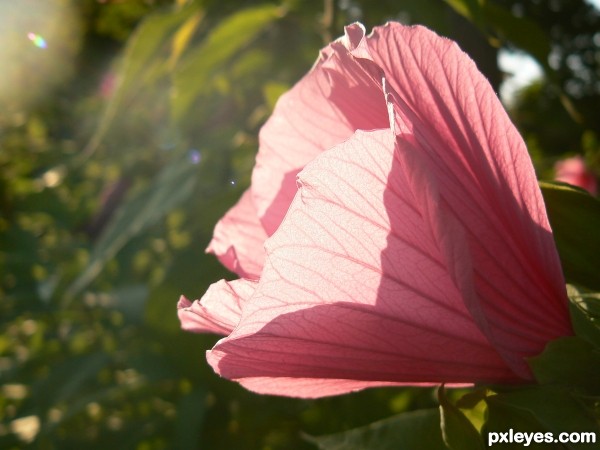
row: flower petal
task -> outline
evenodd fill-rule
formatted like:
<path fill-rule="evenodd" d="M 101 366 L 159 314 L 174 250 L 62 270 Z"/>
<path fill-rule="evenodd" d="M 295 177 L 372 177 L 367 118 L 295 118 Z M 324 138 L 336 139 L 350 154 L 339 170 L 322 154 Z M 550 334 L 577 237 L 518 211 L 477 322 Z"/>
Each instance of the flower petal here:
<path fill-rule="evenodd" d="M 267 235 L 258 218 L 250 190 L 247 190 L 238 201 L 215 226 L 213 237 L 206 251 L 215 254 L 223 265 L 240 276 L 249 279 L 258 279 L 262 270 L 265 258 L 264 245 Z"/>
<path fill-rule="evenodd" d="M 548 341 L 572 333 L 562 272 L 540 190 L 524 142 L 511 122 L 488 82 L 478 70 L 472 60 L 453 43 L 422 27 L 404 27 L 395 22 L 375 29 L 366 40 L 373 59 L 385 72 L 398 120 L 397 129 L 410 132 L 414 137 L 413 147 L 427 160 L 432 175 L 439 183 L 442 201 L 465 228 L 475 274 L 474 280 L 476 295 L 464 295 L 469 309 L 490 341 L 521 376 L 526 376 L 528 369 L 524 358 L 540 353 Z"/>
<path fill-rule="evenodd" d="M 230 282 L 223 280 L 211 285 L 200 301 L 191 302 L 182 295 L 179 301 L 178 306 L 178 315 L 183 329 L 190 332 L 202 333 L 206 332 L 227 335 L 235 328 L 242 314 L 242 306 L 252 295 L 256 287 L 256 282 L 248 280 L 240 279 Z"/>
<path fill-rule="evenodd" d="M 283 395 L 302 398 L 319 398 L 325 396 L 330 396 L 343 394 L 357 391 L 372 387 L 397 386 L 404 386 L 408 383 L 391 383 L 336 379 L 294 378 L 278 377 L 274 383 L 273 377 L 255 377 L 253 378 L 245 378 L 238 380 L 232 380 L 238 382 L 247 389 L 259 394 L 276 395 Z M 471 385 L 462 384 L 460 385 L 447 385 L 449 387 L 470 387 Z M 422 383 L 418 385 L 424 387 L 435 385 L 430 383 Z"/>
<path fill-rule="evenodd" d="M 354 48 L 364 35 L 364 30 L 359 24 L 347 28 L 345 36 L 324 49 L 312 70 L 289 91 L 280 98 L 271 117 L 260 131 L 260 147 L 252 177 L 252 191 L 258 214 L 265 229 L 270 236 L 275 231 L 281 222 L 296 192 L 296 174 L 320 153 L 349 138 L 358 129 L 368 130 L 388 127 L 388 117 L 378 69 L 370 62 L 359 62 L 349 54 L 348 48 Z"/>
<path fill-rule="evenodd" d="M 230 336 L 220 341 L 208 355 L 208 361 L 218 373 L 264 392 L 302 396 L 323 396 L 364 387 L 394 383 L 466 383 L 474 381 L 513 382 L 518 381 L 472 320 L 455 281 L 458 266 L 468 266 L 468 251 L 449 253 L 453 237 L 460 241 L 460 227 L 438 207 L 436 185 L 418 159 L 403 156 L 390 129 L 371 132 L 357 132 L 350 140 L 323 154 L 305 168 L 299 178 L 301 188 L 280 228 L 266 243 L 268 258 L 256 291 L 245 307 L 241 321 Z M 308 392 L 300 388 L 308 379 L 356 380 L 340 385 L 319 381 L 321 388 Z M 289 391 L 294 378 L 298 378 L 299 391 Z M 443 222 L 450 224 L 446 233 L 438 224 Z M 273 379 L 267 387 L 265 377 Z M 451 258 L 453 267 L 446 263 Z"/>

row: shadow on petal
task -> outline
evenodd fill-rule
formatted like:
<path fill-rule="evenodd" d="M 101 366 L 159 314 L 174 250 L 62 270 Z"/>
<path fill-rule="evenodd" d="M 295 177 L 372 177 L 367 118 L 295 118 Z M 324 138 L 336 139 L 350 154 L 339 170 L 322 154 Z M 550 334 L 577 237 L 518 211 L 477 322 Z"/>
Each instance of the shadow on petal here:
<path fill-rule="evenodd" d="M 393 317 L 381 313 L 376 306 L 361 305 L 340 302 L 332 305 L 321 305 L 278 316 L 254 334 L 222 342 L 208 356 L 208 361 L 221 376 L 241 382 L 251 388 L 253 379 L 271 378 L 269 383 L 263 383 L 262 393 L 304 397 L 313 391 L 307 378 L 322 384 L 320 380 L 346 380 L 343 384 L 346 391 L 374 386 L 397 385 L 434 385 L 443 382 L 456 385 L 468 385 L 474 381 L 494 383 L 514 383 L 519 380 L 488 347 L 477 342 L 457 342 L 455 338 L 433 330 L 425 330 L 405 324 Z M 322 385 L 317 396 L 332 395 L 341 389 L 332 383 L 326 390 Z"/>
<path fill-rule="evenodd" d="M 300 177 L 301 189 L 280 228 L 267 244 L 268 260 L 257 289 L 234 332 L 209 352 L 208 360 L 221 375 L 251 387 L 253 378 L 262 378 L 261 392 L 304 397 L 304 392 L 290 390 L 294 378 L 304 387 L 307 378 L 356 380 L 352 388 L 394 384 L 497 382 L 525 382 L 511 371 L 475 324 L 466 307 L 454 276 L 461 267 L 460 255 L 444 252 L 458 235 L 441 233 L 435 182 L 429 179 L 425 170 L 410 158 L 400 158 L 395 137 L 388 129 L 372 132 L 359 132 L 349 141 L 325 153 L 307 167 Z M 266 376 L 273 378 L 270 389 L 263 383 Z M 330 386 L 319 395 L 332 395 Z M 456 242 L 457 248 L 464 244 L 464 238 Z M 468 259 L 468 251 L 464 248 L 462 255 Z"/>

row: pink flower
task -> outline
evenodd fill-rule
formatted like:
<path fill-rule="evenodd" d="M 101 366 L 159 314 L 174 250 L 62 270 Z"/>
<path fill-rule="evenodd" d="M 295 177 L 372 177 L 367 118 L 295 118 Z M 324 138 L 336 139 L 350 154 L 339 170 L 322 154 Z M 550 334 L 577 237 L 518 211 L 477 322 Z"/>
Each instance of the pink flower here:
<path fill-rule="evenodd" d="M 324 49 L 312 70 L 279 101 L 272 116 L 261 131 L 259 151 L 250 189 L 217 225 L 209 250 L 243 279 L 214 283 L 200 301 L 179 300 L 179 316 L 184 330 L 216 333 L 226 334 L 206 356 L 214 371 L 256 392 L 301 397 L 321 397 L 374 386 L 528 382 L 533 380 L 525 359 L 540 353 L 549 341 L 572 333 L 562 272 L 535 174 L 525 146 L 487 81 L 458 46 L 426 29 L 390 23 L 365 36 L 359 23 L 346 27 L 346 35 Z"/>
<path fill-rule="evenodd" d="M 554 167 L 556 176 L 556 180 L 580 187 L 595 195 L 597 192 L 597 181 L 593 174 L 588 170 L 582 157 L 579 155 L 556 162 Z"/>

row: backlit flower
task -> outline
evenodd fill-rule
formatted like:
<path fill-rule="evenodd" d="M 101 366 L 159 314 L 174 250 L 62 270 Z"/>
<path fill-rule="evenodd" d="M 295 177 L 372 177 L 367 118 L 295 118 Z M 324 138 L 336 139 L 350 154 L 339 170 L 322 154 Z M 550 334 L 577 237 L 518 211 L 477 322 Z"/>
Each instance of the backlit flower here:
<path fill-rule="evenodd" d="M 260 147 L 249 190 L 218 224 L 209 249 L 243 279 L 214 283 L 200 301 L 179 300 L 179 315 L 184 329 L 197 332 L 216 332 L 226 335 L 206 356 L 214 371 L 260 393 L 307 397 L 332 395 L 373 386 L 411 384 L 519 383 L 533 380 L 525 359 L 540 353 L 550 340 L 572 333 L 562 272 L 535 174 L 525 146 L 487 81 L 458 46 L 426 29 L 390 23 L 365 36 L 359 23 L 346 28 L 346 35 L 324 49 L 312 70 L 279 101 L 272 116 L 260 132 Z"/>
<path fill-rule="evenodd" d="M 568 183 L 584 189 L 593 194 L 597 194 L 597 183 L 596 179 L 586 166 L 585 162 L 581 156 L 575 156 L 556 162 L 554 167 L 556 180 Z"/>

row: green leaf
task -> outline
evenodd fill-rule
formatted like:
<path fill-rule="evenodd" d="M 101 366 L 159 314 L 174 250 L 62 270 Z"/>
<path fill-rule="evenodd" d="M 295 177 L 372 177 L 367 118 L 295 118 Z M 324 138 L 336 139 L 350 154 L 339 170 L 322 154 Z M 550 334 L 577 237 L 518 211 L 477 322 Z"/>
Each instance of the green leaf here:
<path fill-rule="evenodd" d="M 147 17 L 138 27 L 133 35 L 128 39 L 121 66 L 117 74 L 118 83 L 116 88 L 105 108 L 95 132 L 82 153 L 82 157 L 89 157 L 96 149 L 110 128 L 118 112 L 126 100 L 131 100 L 154 72 L 149 68 L 158 64 L 165 64 L 164 58 L 158 58 L 165 46 L 170 42 L 169 38 L 176 33 L 179 26 L 183 24 L 191 17 L 198 13 L 198 9 L 193 3 L 188 7 L 161 13 L 156 13 Z"/>
<path fill-rule="evenodd" d="M 600 278 L 597 273 L 600 266 L 600 232 L 600 202 L 583 190 L 561 183 L 539 182 L 542 192 L 565 276 L 567 282 L 583 286 L 596 291 L 600 291 Z"/>
<path fill-rule="evenodd" d="M 438 390 L 438 400 L 440 404 L 440 409 L 441 427 L 442 435 L 447 447 L 452 450 L 483 450 L 484 446 L 480 435 L 473 425 L 461 411 L 447 399 L 443 385 Z"/>
<path fill-rule="evenodd" d="M 405 413 L 372 423 L 366 426 L 335 434 L 317 437 L 306 437 L 309 441 L 315 444 L 322 450 L 395 450 L 399 449 L 406 450 L 447 450 L 441 435 L 439 409 L 428 409 Z"/>
<path fill-rule="evenodd" d="M 538 382 L 543 385 L 557 385 L 581 389 L 592 395 L 600 395 L 600 351 L 588 342 L 578 337 L 564 337 L 549 343 L 543 353 L 535 357 L 529 359 L 529 364 Z"/>
<path fill-rule="evenodd" d="M 465 394 L 456 401 L 456 406 L 463 409 L 471 409 L 475 407 L 480 402 L 486 398 L 488 389 L 484 388 L 480 388 L 473 391 L 469 392 Z"/>
<path fill-rule="evenodd" d="M 586 340 L 596 347 L 600 349 L 600 293 L 589 293 L 579 289 L 572 285 L 568 285 L 567 290 L 570 301 L 570 310 L 573 325 L 576 335 Z"/>
<path fill-rule="evenodd" d="M 453 8 L 456 12 L 468 19 L 481 29 L 483 29 L 484 25 L 484 14 L 482 2 L 479 0 L 445 0 L 447 4 Z"/>
<path fill-rule="evenodd" d="M 486 400 L 488 411 L 488 418 L 482 429 L 482 434 L 488 448 L 493 448 L 522 450 L 524 448 L 531 450 L 565 450 L 560 444 L 556 444 L 552 442 L 542 443 L 531 442 L 526 448 L 523 443 L 514 443 L 510 444 L 499 441 L 499 435 L 502 434 L 519 432 L 520 433 L 537 433 L 543 431 L 543 427 L 530 411 L 515 407 L 500 401 L 497 401 L 496 396 L 489 396 Z"/>
<path fill-rule="evenodd" d="M 162 218 L 175 207 L 187 200 L 193 191 L 196 181 L 195 172 L 195 166 L 189 162 L 186 155 L 182 155 L 169 163 L 158 175 L 152 184 L 133 198 L 121 205 L 114 217 L 101 236 L 94 248 L 87 266 L 67 290 L 65 298 L 69 301 L 80 292 L 100 274 L 106 263 L 111 259 L 132 239 Z"/>
<path fill-rule="evenodd" d="M 532 21 L 525 17 L 518 17 L 514 15 L 507 9 L 492 1 L 485 1 L 483 5 L 483 13 L 485 17 L 485 21 L 494 31 L 499 37 L 510 42 L 519 48 L 527 52 L 537 60 L 547 72 L 551 71 L 548 61 L 548 56 L 551 50 L 549 38 L 536 22 Z"/>
<path fill-rule="evenodd" d="M 534 22 L 525 17 L 517 17 L 508 10 L 495 2 L 482 0 L 445 0 L 448 5 L 458 13 L 473 23 L 484 35 L 488 36 L 491 45 L 498 47 L 500 44 L 497 38 L 510 42 L 535 58 L 544 68 L 547 72 L 552 70 L 547 63 L 547 58 L 551 49 L 549 38 L 541 28 Z"/>
<path fill-rule="evenodd" d="M 175 93 L 172 104 L 173 114 L 176 121 L 180 120 L 185 116 L 194 100 L 209 86 L 212 77 L 223 72 L 224 66 L 230 62 L 240 51 L 246 47 L 271 23 L 276 19 L 282 16 L 282 9 L 274 5 L 261 5 L 240 11 L 228 17 L 212 30 L 200 46 L 182 57 L 179 70 L 174 75 Z"/>
<path fill-rule="evenodd" d="M 179 28 L 173 37 L 172 50 L 168 63 L 170 68 L 173 69 L 176 65 L 180 57 L 188 46 L 193 36 L 204 17 L 204 11 L 197 11 L 186 20 Z"/>
<path fill-rule="evenodd" d="M 520 429 L 523 415 L 531 417 L 539 424 L 540 428 L 531 431 L 551 431 L 556 437 L 562 432 L 572 433 L 583 432 L 592 432 L 599 433 L 600 429 L 596 420 L 585 405 L 569 391 L 561 388 L 543 386 L 521 389 L 511 392 L 503 393 L 488 397 L 486 400 L 490 409 L 490 416 L 498 413 L 498 409 L 507 416 L 504 430 L 500 429 L 498 431 L 506 431 L 513 427 L 515 432 L 519 431 L 523 432 L 528 430 Z M 564 447 L 573 449 L 582 448 L 581 445 L 565 443 Z"/>

